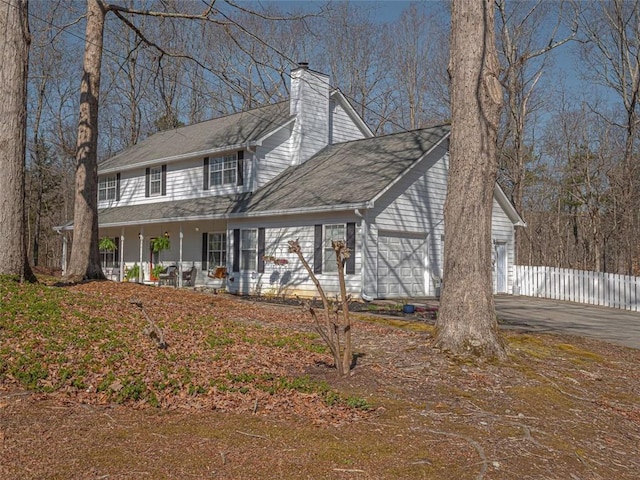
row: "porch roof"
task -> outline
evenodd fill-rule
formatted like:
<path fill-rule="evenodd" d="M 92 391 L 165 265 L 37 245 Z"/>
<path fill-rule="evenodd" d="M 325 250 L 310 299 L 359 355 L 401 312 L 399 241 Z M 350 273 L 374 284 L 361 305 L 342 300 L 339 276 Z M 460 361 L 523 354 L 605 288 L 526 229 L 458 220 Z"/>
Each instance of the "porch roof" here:
<path fill-rule="evenodd" d="M 289 168 L 256 192 L 230 196 L 212 196 L 194 199 L 161 202 L 104 209 L 99 212 L 99 222 L 101 227 L 206 219 L 321 212 L 372 207 L 375 198 L 427 153 L 437 146 L 449 135 L 449 125 L 353 141 L 329 146 L 301 165 Z M 447 151 L 443 145 L 443 154 Z"/>

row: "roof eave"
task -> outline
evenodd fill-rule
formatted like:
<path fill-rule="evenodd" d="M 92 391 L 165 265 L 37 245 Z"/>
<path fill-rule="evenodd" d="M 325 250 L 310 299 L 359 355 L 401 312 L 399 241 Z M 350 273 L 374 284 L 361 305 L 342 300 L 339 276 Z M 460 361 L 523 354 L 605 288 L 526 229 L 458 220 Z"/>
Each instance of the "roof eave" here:
<path fill-rule="evenodd" d="M 231 220 L 235 219 L 258 218 L 307 214 L 314 214 L 333 213 L 342 211 L 365 210 L 373 207 L 373 203 L 368 201 L 352 203 L 329 205 L 318 207 L 304 207 L 288 209 L 276 209 L 270 210 L 215 214 L 197 215 L 185 217 L 160 218 L 121 222 L 103 223 L 99 224 L 99 228 L 108 228 L 134 226 L 173 222 L 186 222 L 224 219 Z M 64 227 L 64 230 L 72 230 L 73 226 Z"/>

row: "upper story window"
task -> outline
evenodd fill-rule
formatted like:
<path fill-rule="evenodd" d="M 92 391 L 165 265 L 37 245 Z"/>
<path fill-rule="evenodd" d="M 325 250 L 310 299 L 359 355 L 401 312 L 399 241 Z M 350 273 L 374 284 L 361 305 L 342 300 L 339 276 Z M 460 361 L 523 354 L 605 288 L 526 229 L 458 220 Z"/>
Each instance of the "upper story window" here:
<path fill-rule="evenodd" d="M 106 176 L 100 177 L 98 184 L 98 200 L 101 201 L 116 200 L 117 194 L 117 178 L 115 174 L 111 176 Z"/>
<path fill-rule="evenodd" d="M 335 224 L 333 225 L 325 225 L 324 230 L 324 235 L 323 239 L 324 241 L 324 273 L 337 273 L 337 265 L 335 252 L 332 246 L 332 241 L 337 241 L 339 240 L 346 241 L 346 229 L 344 224 Z"/>
<path fill-rule="evenodd" d="M 153 167 L 150 169 L 149 186 L 149 192 L 150 196 L 161 195 L 162 187 L 162 171 L 161 167 Z"/>
<path fill-rule="evenodd" d="M 166 189 L 167 165 L 162 165 L 160 166 L 150 167 L 146 168 L 145 177 L 145 197 L 166 195 Z"/>
<path fill-rule="evenodd" d="M 244 168 L 244 151 L 239 151 L 231 154 L 218 157 L 205 157 L 203 168 L 203 189 L 208 190 L 212 187 L 243 186 Z"/>
<path fill-rule="evenodd" d="M 212 158 L 210 162 L 210 186 L 235 185 L 237 181 L 237 157 L 235 153 L 234 154 L 222 157 Z"/>

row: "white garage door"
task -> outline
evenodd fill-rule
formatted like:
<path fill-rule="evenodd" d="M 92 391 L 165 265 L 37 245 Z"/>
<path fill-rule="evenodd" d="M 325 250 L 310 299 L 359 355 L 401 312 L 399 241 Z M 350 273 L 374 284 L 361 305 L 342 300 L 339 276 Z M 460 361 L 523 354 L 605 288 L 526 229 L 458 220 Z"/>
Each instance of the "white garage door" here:
<path fill-rule="evenodd" d="M 383 298 L 414 297 L 425 295 L 424 274 L 425 270 L 424 259 L 426 255 L 426 240 L 422 238 L 417 238 L 399 235 L 386 234 L 378 237 L 378 297 Z"/>

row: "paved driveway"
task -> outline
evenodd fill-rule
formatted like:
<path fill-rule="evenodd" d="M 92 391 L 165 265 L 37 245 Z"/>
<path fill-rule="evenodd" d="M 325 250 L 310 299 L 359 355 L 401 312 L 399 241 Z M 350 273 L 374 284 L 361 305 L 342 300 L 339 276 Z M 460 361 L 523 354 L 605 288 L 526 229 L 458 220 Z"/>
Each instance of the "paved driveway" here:
<path fill-rule="evenodd" d="M 640 313 L 626 311 L 617 309 L 601 307 L 522 296 L 499 295 L 495 297 L 496 311 L 500 324 L 508 328 L 524 329 L 529 331 L 568 334 L 599 339 L 626 346 L 640 349 Z"/>

